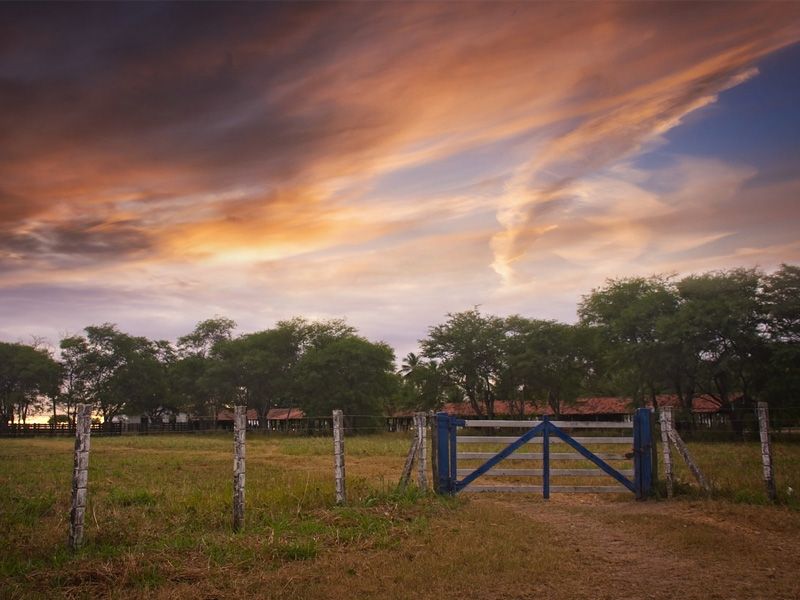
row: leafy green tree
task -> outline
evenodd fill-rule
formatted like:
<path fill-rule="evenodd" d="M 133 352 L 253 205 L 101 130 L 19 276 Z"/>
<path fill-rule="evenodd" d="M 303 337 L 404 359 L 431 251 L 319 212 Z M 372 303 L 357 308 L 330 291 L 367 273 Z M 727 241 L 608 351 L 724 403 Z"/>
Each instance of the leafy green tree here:
<path fill-rule="evenodd" d="M 74 415 L 76 404 L 90 402 L 88 395 L 88 373 L 84 370 L 89 366 L 83 358 L 89 353 L 87 340 L 81 336 L 67 336 L 60 341 L 62 381 L 59 397 L 60 402 L 65 409 L 70 422 L 74 422 Z"/>
<path fill-rule="evenodd" d="M 310 348 L 303 354 L 295 370 L 295 393 L 300 407 L 310 416 L 327 416 L 335 409 L 341 409 L 348 415 L 383 415 L 386 407 L 397 394 L 397 379 L 394 373 L 394 351 L 385 343 L 373 343 L 359 336 L 349 335 L 319 347 Z"/>
<path fill-rule="evenodd" d="M 266 427 L 266 415 L 270 408 L 277 406 L 289 407 L 296 404 L 296 368 L 301 358 L 310 352 L 321 350 L 341 340 L 354 336 L 356 330 L 341 320 L 309 321 L 300 317 L 278 322 L 274 328 L 241 336 L 234 339 L 221 339 L 212 346 L 209 363 L 203 381 L 207 391 L 226 404 L 244 403 L 260 412 L 262 422 Z"/>
<path fill-rule="evenodd" d="M 563 407 L 574 403 L 584 389 L 591 363 L 587 347 L 585 328 L 551 321 L 531 320 L 516 316 L 507 319 L 508 336 L 506 344 L 506 370 L 501 378 L 501 387 L 504 391 L 504 397 L 517 399 L 516 409 L 519 414 L 523 413 L 524 403 L 529 402 L 538 406 L 549 406 L 556 416 L 560 416 Z"/>
<path fill-rule="evenodd" d="M 800 267 L 796 266 L 783 264 L 778 270 L 763 279 L 762 299 L 768 333 L 771 340 L 775 342 L 800 344 Z"/>
<path fill-rule="evenodd" d="M 157 344 L 152 344 L 149 348 L 145 345 L 127 357 L 125 365 L 117 370 L 111 382 L 111 386 L 117 396 L 124 400 L 124 410 L 133 413 L 147 414 L 152 421 L 160 421 L 165 414 L 178 412 L 179 407 L 175 401 L 175 397 L 170 393 L 168 374 L 170 370 L 170 365 L 166 357 L 159 353 Z"/>
<path fill-rule="evenodd" d="M 179 408 L 200 415 L 216 418 L 219 407 L 230 399 L 231 386 L 225 378 L 226 372 L 225 366 L 220 362 L 217 349 L 231 340 L 236 323 L 227 317 L 218 316 L 198 322 L 192 332 L 178 338 L 176 355 L 173 360 L 167 362 L 170 393 L 174 405 Z"/>
<path fill-rule="evenodd" d="M 215 396 L 210 390 L 209 379 L 209 369 L 212 359 L 197 355 L 186 355 L 178 358 L 168 366 L 168 376 L 172 401 L 177 408 L 199 415 L 214 415 L 214 410 L 211 399 Z"/>
<path fill-rule="evenodd" d="M 459 313 L 448 314 L 448 322 L 430 328 L 428 337 L 420 342 L 423 354 L 426 358 L 437 361 L 443 375 L 449 384 L 459 391 L 462 398 L 466 398 L 477 414 L 492 417 L 494 413 L 494 403 L 497 397 L 496 386 L 500 375 L 504 368 L 504 359 L 503 350 L 505 338 L 505 323 L 500 317 L 481 315 L 478 308 Z"/>
<path fill-rule="evenodd" d="M 302 340 L 294 328 L 280 326 L 276 328 L 245 335 L 230 341 L 222 342 L 216 346 L 217 361 L 212 370 L 218 386 L 224 391 L 223 395 L 230 402 L 236 400 L 258 410 L 261 416 L 261 421 L 266 427 L 266 416 L 269 409 L 275 406 L 287 406 L 292 404 L 292 389 L 293 371 L 299 359 Z"/>
<path fill-rule="evenodd" d="M 687 330 L 699 340 L 702 373 L 698 383 L 703 391 L 716 399 L 723 410 L 730 412 L 735 431 L 741 432 L 743 424 L 743 411 L 751 406 L 764 387 L 769 348 L 763 333 L 764 325 L 764 308 L 760 298 L 761 275 L 757 270 L 737 269 L 729 271 L 715 272 L 688 276 L 678 282 L 677 287 L 682 302 L 681 315 Z"/>
<path fill-rule="evenodd" d="M 227 317 L 215 316 L 215 317 L 198 322 L 192 332 L 177 339 L 180 356 L 192 356 L 209 357 L 213 352 L 214 347 L 218 344 L 232 339 L 232 331 L 236 328 L 236 323 Z"/>
<path fill-rule="evenodd" d="M 302 354 L 310 349 L 319 349 L 333 342 L 349 337 L 358 335 L 358 331 L 343 319 L 333 319 L 318 321 L 311 321 L 302 317 L 295 317 L 288 320 L 279 321 L 276 325 L 276 329 L 281 331 L 295 339 L 297 343 L 299 353 Z"/>
<path fill-rule="evenodd" d="M 605 349 L 604 365 L 606 378 L 617 392 L 630 396 L 638 406 L 648 398 L 656 405 L 656 396 L 668 387 L 664 365 L 671 349 L 661 334 L 665 320 L 675 315 L 678 309 L 679 299 L 675 287 L 667 278 L 659 276 L 609 280 L 603 288 L 593 290 L 589 295 L 584 296 L 578 310 L 581 325 L 596 328 Z"/>
<path fill-rule="evenodd" d="M 93 402 L 106 423 L 127 408 L 154 414 L 160 413 L 159 407 L 165 407 L 167 401 L 165 372 L 158 359 L 160 351 L 158 346 L 146 338 L 132 336 L 118 330 L 115 324 L 106 323 L 98 326 L 85 327 L 86 336 L 71 336 L 62 340 L 61 346 L 67 353 L 70 363 L 75 363 L 71 376 L 77 379 L 71 385 L 85 399 Z"/>
<path fill-rule="evenodd" d="M 779 425 L 795 423 L 800 419 L 800 405 L 797 401 L 800 396 L 800 267 L 784 264 L 775 272 L 766 277 L 763 282 L 762 300 L 770 353 L 762 398 L 770 403 L 772 419 Z"/>
<path fill-rule="evenodd" d="M 24 423 L 30 411 L 38 408 L 42 399 L 55 397 L 58 391 L 60 376 L 60 368 L 46 350 L 22 344 L 0 342 L 0 429 L 4 429 L 15 420 Z"/>

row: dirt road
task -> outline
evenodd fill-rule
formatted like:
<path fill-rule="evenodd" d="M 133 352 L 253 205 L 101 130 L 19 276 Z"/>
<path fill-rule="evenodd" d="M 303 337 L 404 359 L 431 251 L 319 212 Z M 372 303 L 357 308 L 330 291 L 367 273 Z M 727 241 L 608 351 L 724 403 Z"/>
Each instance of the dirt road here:
<path fill-rule="evenodd" d="M 288 579 L 279 573 L 280 587 L 275 597 L 350 598 L 593 599 L 800 599 L 800 514 L 781 509 L 712 502 L 639 502 L 592 496 L 557 496 L 547 502 L 508 496 L 500 497 L 481 496 L 470 499 L 466 504 L 432 524 L 428 533 L 398 541 L 397 547 L 336 554 L 296 569 Z"/>

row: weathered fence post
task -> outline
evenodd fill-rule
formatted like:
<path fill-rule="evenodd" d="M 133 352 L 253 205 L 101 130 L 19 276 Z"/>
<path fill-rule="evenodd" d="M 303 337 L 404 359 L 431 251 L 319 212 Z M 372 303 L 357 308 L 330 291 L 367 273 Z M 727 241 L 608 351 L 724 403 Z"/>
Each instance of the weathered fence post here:
<path fill-rule="evenodd" d="M 233 531 L 240 531 L 244 525 L 245 491 L 245 476 L 246 472 L 245 463 L 245 440 L 247 420 L 246 406 L 234 406 L 234 457 L 233 480 Z"/>
<path fill-rule="evenodd" d="M 423 491 L 427 491 L 427 477 L 426 473 L 427 467 L 427 453 L 426 449 L 427 443 L 426 437 L 427 423 L 426 413 L 422 412 L 415 413 L 416 431 L 417 459 L 418 475 L 418 487 Z"/>
<path fill-rule="evenodd" d="M 432 478 L 432 486 L 435 493 L 440 493 L 439 485 L 438 464 L 438 446 L 437 442 L 438 438 L 438 431 L 436 419 L 433 411 L 429 411 L 428 418 L 431 428 L 430 434 L 431 440 L 431 453 L 430 457 Z"/>
<path fill-rule="evenodd" d="M 404 490 L 408 484 L 413 466 L 413 462 L 417 453 L 418 441 L 415 433 L 415 436 L 412 440 L 411 445 L 408 452 L 399 483 L 399 489 Z"/>
<path fill-rule="evenodd" d="M 333 417 L 334 456 L 336 504 L 342 505 L 346 502 L 345 479 L 344 431 L 343 430 L 343 414 L 341 410 L 333 410 Z"/>
<path fill-rule="evenodd" d="M 774 476 L 769 431 L 769 420 L 768 403 L 759 401 L 756 410 L 759 423 L 759 431 L 760 437 L 763 472 L 763 476 L 768 498 L 771 502 L 775 502 L 777 498 Z"/>
<path fill-rule="evenodd" d="M 671 412 L 668 432 L 671 440 L 677 450 L 701 487 L 706 493 L 710 493 L 711 487 L 697 464 L 694 460 L 688 448 L 675 428 Z"/>
<path fill-rule="evenodd" d="M 672 428 L 672 407 L 662 407 L 659 411 L 659 417 L 665 476 L 668 498 L 672 498 L 674 494 L 674 487 L 671 450 L 670 443 L 670 432 Z"/>
<path fill-rule="evenodd" d="M 84 519 L 87 502 L 88 470 L 90 442 L 92 404 L 77 404 L 75 415 L 76 430 L 75 435 L 74 466 L 72 482 L 72 500 L 70 516 L 69 543 L 70 548 L 74 551 L 78 550 L 83 543 L 84 533 Z"/>

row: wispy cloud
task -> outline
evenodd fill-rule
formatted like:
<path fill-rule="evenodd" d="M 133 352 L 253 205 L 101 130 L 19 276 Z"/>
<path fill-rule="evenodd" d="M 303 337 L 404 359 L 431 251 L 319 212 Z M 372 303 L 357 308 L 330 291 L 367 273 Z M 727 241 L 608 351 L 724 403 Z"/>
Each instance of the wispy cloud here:
<path fill-rule="evenodd" d="M 767 214 L 782 222 L 796 217 L 793 180 L 749 190 L 759 171 L 720 160 L 689 161 L 677 156 L 670 165 L 644 168 L 634 159 L 664 143 L 664 134 L 716 100 L 721 92 L 756 76 L 758 60 L 800 38 L 800 9 L 794 4 L 745 4 L 346 3 L 342 4 L 173 4 L 57 6 L 7 5 L 0 7 L 0 282 L 4 296 L 48 286 L 54 297 L 99 284 L 118 290 L 121 317 L 103 310 L 103 318 L 123 321 L 131 294 L 157 287 L 162 296 L 145 293 L 162 328 L 178 313 L 199 318 L 214 312 L 240 312 L 254 324 L 296 312 L 352 315 L 377 329 L 381 314 L 413 315 L 421 322 L 482 301 L 500 311 L 521 310 L 532 289 L 564 305 L 598 277 L 642 269 L 680 268 L 757 257 L 798 256 L 790 240 L 766 242 Z M 21 302 L 4 323 L 34 318 Z M 752 198 L 757 192 L 765 209 L 748 220 Z"/>

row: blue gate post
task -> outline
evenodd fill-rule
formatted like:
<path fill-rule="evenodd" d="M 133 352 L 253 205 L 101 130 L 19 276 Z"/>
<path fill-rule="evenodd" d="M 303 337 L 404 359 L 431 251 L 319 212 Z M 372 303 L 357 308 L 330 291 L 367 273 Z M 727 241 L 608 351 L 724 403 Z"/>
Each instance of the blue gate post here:
<path fill-rule="evenodd" d="M 642 500 L 651 495 L 653 486 L 652 477 L 652 462 L 651 458 L 652 434 L 650 427 L 650 408 L 639 408 L 634 415 L 634 482 L 637 499 Z"/>
<path fill-rule="evenodd" d="M 456 486 L 458 481 L 457 470 L 457 419 L 454 417 L 449 417 L 449 447 L 450 455 L 449 464 L 450 474 L 449 478 L 450 482 L 450 493 L 454 494 L 458 491 Z"/>
<path fill-rule="evenodd" d="M 542 419 L 545 424 L 542 431 L 543 437 L 543 450 L 542 454 L 543 466 L 543 499 L 549 499 L 550 493 L 550 471 L 549 448 L 550 425 L 548 416 L 543 416 Z"/>
<path fill-rule="evenodd" d="M 437 440 L 437 465 L 438 471 L 437 475 L 439 483 L 439 492 L 443 494 L 449 494 L 453 493 L 453 486 L 450 479 L 450 418 L 446 413 L 441 412 L 436 414 Z"/>

